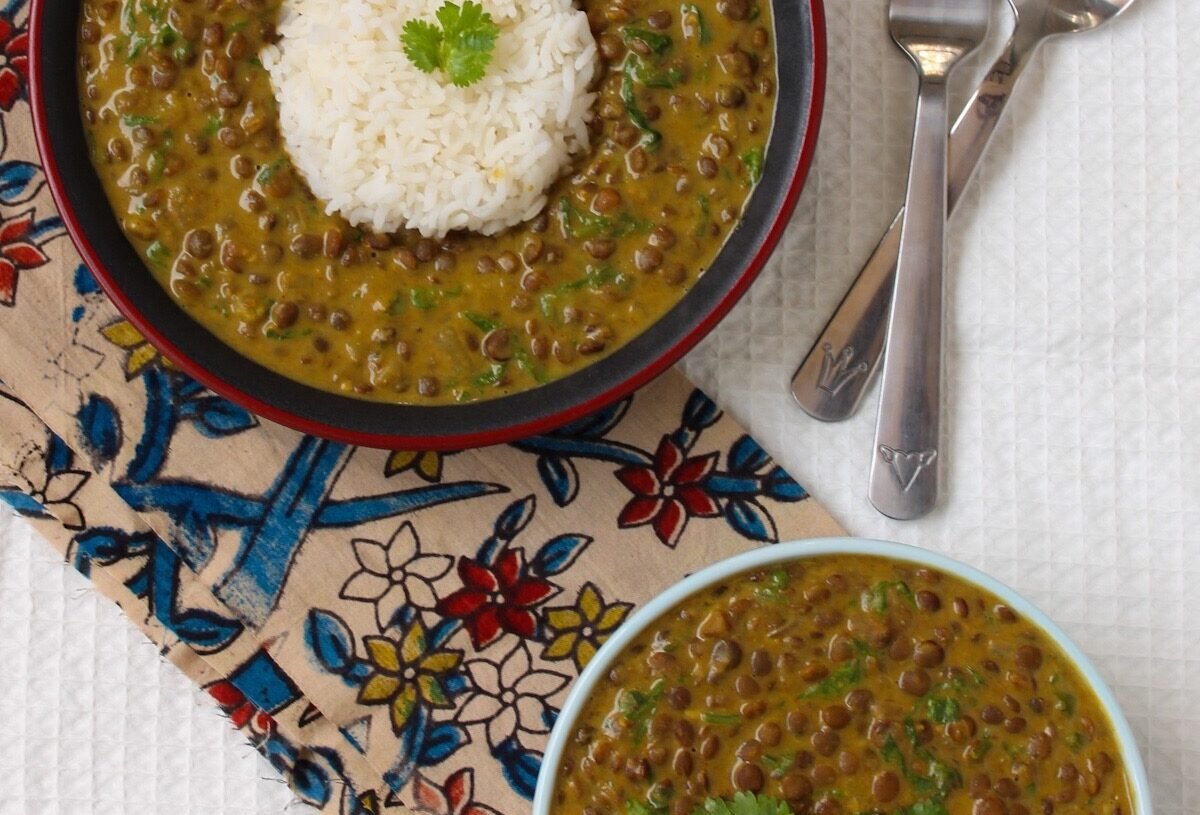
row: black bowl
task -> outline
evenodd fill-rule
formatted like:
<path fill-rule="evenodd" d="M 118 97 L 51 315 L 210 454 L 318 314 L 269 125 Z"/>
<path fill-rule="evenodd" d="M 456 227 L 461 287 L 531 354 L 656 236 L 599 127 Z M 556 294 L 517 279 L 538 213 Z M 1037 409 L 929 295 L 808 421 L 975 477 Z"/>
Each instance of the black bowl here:
<path fill-rule="evenodd" d="M 817 140 L 824 92 L 825 36 L 823 0 L 774 0 L 778 70 L 776 119 L 765 158 L 763 178 L 752 193 L 742 221 L 703 276 L 675 307 L 635 339 L 604 359 L 562 379 L 528 391 L 480 403 L 443 406 L 390 405 L 354 399 L 306 386 L 247 360 L 188 316 L 154 278 L 125 238 L 91 164 L 77 101 L 76 43 L 81 0 L 34 0 L 31 15 L 31 96 L 37 140 L 54 198 L 76 247 L 118 309 L 162 353 L 206 386 L 268 419 L 311 434 L 349 443 L 394 449 L 454 449 L 499 443 L 542 432 L 590 413 L 648 383 L 676 361 L 718 323 L 751 284 L 781 236 L 805 180 Z"/>

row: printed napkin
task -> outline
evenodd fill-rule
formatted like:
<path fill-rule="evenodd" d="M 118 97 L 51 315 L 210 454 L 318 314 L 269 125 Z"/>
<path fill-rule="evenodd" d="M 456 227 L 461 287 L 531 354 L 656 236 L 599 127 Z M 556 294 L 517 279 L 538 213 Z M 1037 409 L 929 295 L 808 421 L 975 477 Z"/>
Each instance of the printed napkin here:
<path fill-rule="evenodd" d="M 26 2 L 15 0 L 0 15 L 0 387 L 0 497 L 34 522 L 69 561 L 123 608 L 170 660 L 201 684 L 289 782 L 299 798 L 327 812 L 521 813 L 528 810 L 546 738 L 572 680 L 632 608 L 685 574 L 751 545 L 840 532 L 835 522 L 734 421 L 674 372 L 635 395 L 554 432 L 504 446 L 454 453 L 365 450 L 306 436 L 261 420 L 180 374 L 119 315 L 75 254 L 52 207 L 33 144 L 26 94 Z"/>

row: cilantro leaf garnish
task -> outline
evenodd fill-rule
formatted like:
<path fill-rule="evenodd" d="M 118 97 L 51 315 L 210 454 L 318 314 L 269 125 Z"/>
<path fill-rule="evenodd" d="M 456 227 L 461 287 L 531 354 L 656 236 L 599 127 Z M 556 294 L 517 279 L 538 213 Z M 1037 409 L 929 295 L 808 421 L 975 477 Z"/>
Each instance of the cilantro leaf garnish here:
<path fill-rule="evenodd" d="M 630 120 L 642 134 L 641 142 L 645 149 L 652 152 L 657 149 L 662 139 L 662 135 L 651 126 L 648 119 L 639 104 L 634 85 L 635 78 L 634 74 L 637 61 L 630 59 L 625 62 L 620 90 L 620 97 L 625 107 Z"/>
<path fill-rule="evenodd" d="M 626 27 L 623 31 L 624 38 L 627 43 L 633 40 L 638 40 L 657 55 L 661 55 L 672 46 L 672 40 L 670 36 L 662 34 L 642 28 Z"/>
<path fill-rule="evenodd" d="M 790 581 L 790 577 L 785 569 L 776 568 L 768 576 L 765 584 L 755 589 L 755 594 L 758 598 L 768 602 L 781 603 L 786 599 L 784 593 Z"/>
<path fill-rule="evenodd" d="M 481 79 L 492 57 L 492 53 L 500 30 L 481 4 L 468 0 L 459 5 L 448 0 L 435 12 L 439 26 L 422 20 L 409 20 L 403 28 L 401 39 L 406 57 L 421 71 L 428 74 L 439 68 L 455 86 L 465 87 Z"/>
<path fill-rule="evenodd" d="M 787 804 L 780 800 L 763 795 L 757 795 L 743 791 L 735 794 L 731 799 L 709 798 L 694 810 L 692 815 L 794 815 Z"/>
<path fill-rule="evenodd" d="M 752 184 L 756 184 L 761 180 L 763 173 L 763 165 L 764 157 L 762 148 L 758 147 L 744 152 L 739 156 L 742 162 L 746 167 Z"/>
<path fill-rule="evenodd" d="M 947 815 L 948 811 L 945 805 L 941 800 L 933 799 L 924 799 L 916 802 L 910 806 L 899 811 L 898 815 Z"/>
<path fill-rule="evenodd" d="M 421 20 L 410 20 L 403 26 L 402 41 L 405 53 L 414 66 L 423 72 L 430 73 L 440 67 L 441 61 L 440 52 L 443 40 L 443 33 L 436 25 Z"/>
<path fill-rule="evenodd" d="M 618 699 L 618 711 L 626 717 L 633 729 L 633 737 L 634 743 L 640 745 L 645 738 L 648 728 L 650 719 L 654 713 L 658 703 L 666 691 L 666 684 L 660 679 L 655 681 L 648 691 L 644 692 L 632 689 L 625 690 Z"/>
<path fill-rule="evenodd" d="M 911 607 L 916 608 L 916 602 L 914 594 L 906 582 L 898 580 L 896 581 L 882 581 L 875 584 L 862 595 L 862 610 L 867 611 L 873 611 L 879 613 L 885 612 L 888 607 L 888 592 L 894 592 L 905 600 Z"/>
<path fill-rule="evenodd" d="M 861 681 L 864 675 L 863 663 L 859 658 L 843 664 L 817 683 L 811 685 L 801 694 L 801 698 L 827 697 L 844 693 Z"/>
<path fill-rule="evenodd" d="M 961 710 L 959 703 L 951 697 L 930 696 L 926 700 L 930 721 L 940 724 L 947 724 L 960 718 Z"/>

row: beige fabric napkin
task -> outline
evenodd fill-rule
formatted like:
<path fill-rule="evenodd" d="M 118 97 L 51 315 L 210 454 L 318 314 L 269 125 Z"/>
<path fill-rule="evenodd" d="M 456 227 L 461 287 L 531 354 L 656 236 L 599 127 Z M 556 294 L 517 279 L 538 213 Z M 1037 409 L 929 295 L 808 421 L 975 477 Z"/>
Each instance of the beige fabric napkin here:
<path fill-rule="evenodd" d="M 26 515 L 179 666 L 203 686 L 287 778 L 300 798 L 329 812 L 520 813 L 528 809 L 546 738 L 573 678 L 632 608 L 687 573 L 750 545 L 840 532 L 837 525 L 731 418 L 674 372 L 632 397 L 558 431 L 505 446 L 448 454 L 360 449 L 301 435 L 261 420 L 180 375 L 116 312 L 65 239 L 37 165 L 26 104 L 15 98 L 3 120 L 7 136 L 0 162 L 0 380 L 0 496 Z"/>

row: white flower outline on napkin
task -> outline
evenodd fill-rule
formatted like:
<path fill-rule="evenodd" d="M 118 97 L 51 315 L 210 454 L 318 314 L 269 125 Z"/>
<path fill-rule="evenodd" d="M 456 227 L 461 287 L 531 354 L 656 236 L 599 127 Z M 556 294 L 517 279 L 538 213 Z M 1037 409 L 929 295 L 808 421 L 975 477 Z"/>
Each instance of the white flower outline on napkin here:
<path fill-rule="evenodd" d="M 470 660 L 464 666 L 476 691 L 459 710 L 456 721 L 465 726 L 485 723 L 488 743 L 493 750 L 507 739 L 516 737 L 518 730 L 533 734 L 547 734 L 551 729 L 554 711 L 546 701 L 562 690 L 571 680 L 567 675 L 547 670 L 531 670 L 534 661 L 527 645 L 522 639 L 498 663 L 487 659 Z"/>
<path fill-rule="evenodd" d="M 343 599 L 374 603 L 379 630 L 385 630 L 391 625 L 397 613 L 406 606 L 433 611 L 438 599 L 432 583 L 448 573 L 454 564 L 452 556 L 422 553 L 420 540 L 412 523 L 406 521 L 396 531 L 386 545 L 370 539 L 353 539 L 352 544 L 356 560 L 362 568 L 351 574 L 338 594 Z"/>

